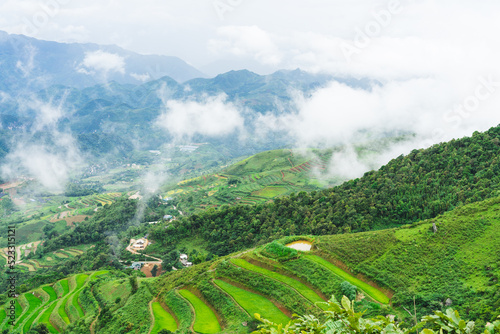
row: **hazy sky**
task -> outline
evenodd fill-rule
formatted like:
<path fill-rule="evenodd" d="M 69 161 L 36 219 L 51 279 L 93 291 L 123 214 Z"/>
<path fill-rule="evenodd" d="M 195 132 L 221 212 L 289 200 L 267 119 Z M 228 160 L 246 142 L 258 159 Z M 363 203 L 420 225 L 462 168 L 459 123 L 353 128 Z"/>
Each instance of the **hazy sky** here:
<path fill-rule="evenodd" d="M 435 75 L 442 67 L 465 66 L 497 67 L 495 57 L 489 58 L 497 48 L 497 36 L 500 24 L 497 19 L 500 5 L 497 1 L 460 1 L 392 0 L 384 1 L 362 0 L 310 0 L 306 1 L 286 0 L 267 1 L 261 0 L 83 0 L 1 0 L 0 5 L 0 28 L 10 33 L 21 33 L 42 39 L 69 42 L 93 42 L 101 44 L 114 44 L 144 54 L 174 55 L 207 72 L 222 71 L 232 68 L 249 68 L 261 73 L 283 68 L 301 68 L 309 70 L 322 70 L 351 75 L 399 78 L 417 75 Z"/>
<path fill-rule="evenodd" d="M 496 0 L 487 1 L 431 0 L 310 0 L 306 1 L 288 0 L 142 0 L 1 0 L 0 5 L 0 29 L 12 33 L 19 33 L 42 39 L 64 42 L 91 42 L 101 44 L 114 44 L 139 53 L 178 56 L 209 75 L 245 68 L 264 74 L 280 69 L 302 69 L 315 72 L 325 72 L 340 76 L 372 79 L 375 84 L 368 90 L 359 89 L 333 82 L 305 97 L 299 93 L 293 98 L 298 111 L 279 115 L 271 113 L 258 116 L 256 129 L 265 133 L 266 129 L 287 131 L 290 137 L 297 140 L 297 146 L 347 145 L 369 139 L 359 136 L 370 128 L 370 134 L 403 131 L 416 134 L 412 142 L 390 148 L 377 164 L 368 166 L 361 163 L 348 150 L 336 159 L 333 170 L 352 178 L 400 154 L 418 148 L 485 130 L 500 123 L 500 19 L 500 3 Z M 201 102 L 165 101 L 165 109 L 156 123 L 175 122 L 180 130 L 175 136 L 183 137 L 198 133 L 215 136 L 241 130 L 243 107 L 226 102 L 226 96 L 215 96 Z M 85 59 L 86 66 L 103 67 L 107 70 L 123 69 L 124 60 L 116 55 L 96 52 Z M 215 128 L 209 120 L 227 119 L 222 128 Z M 70 152 L 74 143 L 67 140 L 59 144 Z M 186 116 L 203 120 L 196 123 L 187 121 Z"/>

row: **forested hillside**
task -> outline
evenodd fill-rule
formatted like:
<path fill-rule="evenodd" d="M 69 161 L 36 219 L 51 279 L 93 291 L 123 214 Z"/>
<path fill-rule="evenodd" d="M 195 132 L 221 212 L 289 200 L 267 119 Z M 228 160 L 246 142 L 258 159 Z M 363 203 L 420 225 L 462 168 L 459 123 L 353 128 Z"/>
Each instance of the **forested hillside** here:
<path fill-rule="evenodd" d="M 486 199 L 498 194 L 500 175 L 499 157 L 500 151 L 500 127 L 495 127 L 483 133 L 474 132 L 473 136 L 435 145 L 427 149 L 414 150 L 406 156 L 401 156 L 392 160 L 377 171 L 368 172 L 361 178 L 349 181 L 339 186 L 321 191 L 308 193 L 302 192 L 278 199 L 271 203 L 253 206 L 238 206 L 213 209 L 175 222 L 166 229 L 159 225 L 151 234 L 154 239 L 167 244 L 176 243 L 180 238 L 198 235 L 210 242 L 209 251 L 222 255 L 276 239 L 283 236 L 298 234 L 324 235 L 386 228 L 414 222 L 420 220 L 432 218 L 457 206 Z"/>

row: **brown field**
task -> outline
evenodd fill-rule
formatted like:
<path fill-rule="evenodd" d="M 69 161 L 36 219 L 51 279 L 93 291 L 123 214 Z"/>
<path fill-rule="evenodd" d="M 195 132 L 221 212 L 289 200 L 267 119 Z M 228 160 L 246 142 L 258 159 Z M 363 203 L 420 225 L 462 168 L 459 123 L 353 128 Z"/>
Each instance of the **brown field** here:
<path fill-rule="evenodd" d="M 153 277 L 151 273 L 151 271 L 153 268 L 155 264 L 152 263 L 145 263 L 141 269 L 141 273 L 142 271 L 146 276 L 147 277 Z M 157 273 L 156 276 L 157 277 L 160 275 L 162 268 L 161 264 L 156 264 L 158 267 Z"/>
<path fill-rule="evenodd" d="M 57 214 L 55 217 L 51 219 L 51 222 L 56 222 L 61 220 L 65 220 L 67 222 L 67 226 L 74 226 L 74 223 L 79 223 L 84 221 L 86 217 L 91 217 L 87 215 L 79 215 L 68 217 L 63 218 L 65 219 L 60 218 L 58 219 L 56 218 Z"/>

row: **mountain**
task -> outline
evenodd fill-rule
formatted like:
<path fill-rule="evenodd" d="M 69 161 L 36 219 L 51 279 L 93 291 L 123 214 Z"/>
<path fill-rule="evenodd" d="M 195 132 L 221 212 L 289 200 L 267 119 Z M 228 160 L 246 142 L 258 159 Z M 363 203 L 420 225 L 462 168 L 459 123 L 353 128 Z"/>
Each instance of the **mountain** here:
<path fill-rule="evenodd" d="M 164 100 L 196 101 L 203 105 L 210 97 L 223 95 L 226 102 L 232 102 L 237 105 L 248 133 L 255 133 L 256 121 L 263 113 L 279 114 L 296 112 L 295 96 L 299 93 L 308 96 L 315 90 L 335 81 L 363 89 L 369 89 L 374 83 L 364 79 L 342 78 L 320 73 L 308 73 L 301 70 L 283 70 L 267 75 L 260 75 L 246 70 L 232 71 L 208 78 L 178 58 L 163 56 L 144 56 L 113 46 L 103 46 L 94 44 L 62 43 L 44 41 L 20 35 L 12 35 L 0 31 L 0 157 L 6 156 L 35 121 L 42 103 L 60 107 L 64 113 L 55 126 L 61 131 L 71 132 L 81 150 L 98 157 L 116 152 L 116 159 L 124 158 L 133 146 L 156 150 L 172 139 L 168 131 L 155 126 L 155 122 L 165 109 Z M 235 133 L 218 137 L 197 135 L 190 139 L 195 142 L 209 142 L 221 148 L 232 157 L 253 154 L 262 151 L 290 146 L 292 138 L 270 131 L 267 136 L 249 137 L 243 143 Z M 51 134 L 38 134 L 48 145 L 51 139 L 45 137 Z M 110 148 L 117 145 L 116 151 Z"/>
<path fill-rule="evenodd" d="M 262 113 L 293 112 L 295 107 L 292 96 L 295 90 L 307 94 L 335 79 L 329 75 L 312 74 L 298 70 L 290 71 L 281 71 L 265 76 L 243 70 L 225 73 L 210 79 L 197 78 L 189 80 L 182 84 L 167 76 L 138 85 L 114 81 L 82 88 L 59 85 L 54 85 L 44 89 L 21 93 L 18 98 L 7 98 L 0 100 L 0 119 L 3 129 L 11 129 L 4 133 L 0 132 L 0 157 L 9 151 L 9 139 L 23 133 L 23 128 L 30 128 L 36 117 L 39 103 L 30 104 L 26 102 L 34 99 L 42 103 L 61 104 L 65 114 L 58 122 L 57 127 L 71 130 L 84 151 L 91 151 L 96 155 L 106 154 L 113 150 L 100 150 L 99 147 L 110 147 L 102 142 L 109 140 L 116 144 L 120 143 L 117 152 L 126 152 L 134 141 L 149 149 L 157 149 L 170 140 L 168 132 L 155 126 L 155 121 L 165 109 L 163 99 L 183 101 L 198 101 L 202 105 L 209 96 L 226 95 L 226 101 L 238 104 L 247 127 L 250 131 L 254 120 Z M 244 142 L 237 140 L 237 134 L 217 138 L 199 135 L 191 140 L 198 142 L 210 142 L 226 150 L 234 157 L 282 147 L 289 144 L 289 138 L 277 135 L 266 138 L 249 138 Z M 16 85 L 9 83 L 10 78 L 5 78 L 2 82 L 12 90 Z M 353 80 L 349 84 L 363 86 L 366 82 Z M 7 77 L 12 73 L 12 63 L 9 71 L 4 72 Z M 22 79 L 15 84 L 22 85 Z M 56 71 L 54 75 L 63 75 Z"/>
<path fill-rule="evenodd" d="M 22 35 L 13 35 L 0 31 L 0 90 L 17 95 L 19 91 L 34 91 L 54 85 L 63 85 L 76 88 L 83 88 L 106 82 L 113 81 L 123 84 L 140 84 L 144 82 L 158 79 L 164 76 L 171 76 L 175 81 L 183 82 L 195 78 L 204 77 L 204 74 L 177 57 L 153 55 L 141 55 L 116 46 L 78 43 L 60 43 L 40 40 Z"/>

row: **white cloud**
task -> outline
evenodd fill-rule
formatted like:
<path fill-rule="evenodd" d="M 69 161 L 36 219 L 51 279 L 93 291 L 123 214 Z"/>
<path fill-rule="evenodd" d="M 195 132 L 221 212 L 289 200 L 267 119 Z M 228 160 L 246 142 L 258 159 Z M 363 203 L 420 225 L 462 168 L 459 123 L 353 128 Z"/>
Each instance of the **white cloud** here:
<path fill-rule="evenodd" d="M 51 102 L 45 103 L 37 100 L 19 101 L 22 109 L 29 109 L 36 113 L 35 120 L 32 127 L 23 134 L 14 138 L 15 144 L 3 161 L 0 167 L 1 174 L 8 179 L 14 179 L 22 175 L 27 175 L 36 179 L 48 190 L 54 192 L 61 192 L 73 172 L 78 171 L 84 164 L 82 156 L 75 139 L 69 132 L 63 132 L 57 129 L 58 122 L 64 114 L 64 110 L 62 106 L 64 102 L 64 97 L 58 106 L 54 106 Z M 44 142 L 41 138 L 46 139 L 48 143 Z"/>
<path fill-rule="evenodd" d="M 37 49 L 29 43 L 23 50 L 23 55 L 22 55 L 24 59 L 21 59 L 16 62 L 16 68 L 20 70 L 24 77 L 28 77 L 32 74 L 31 73 L 35 67 L 35 57 L 37 53 Z"/>
<path fill-rule="evenodd" d="M 205 96 L 202 101 L 186 101 L 168 100 L 165 105 L 166 109 L 164 113 L 157 119 L 156 124 L 165 129 L 176 138 L 189 138 L 196 134 L 214 137 L 219 136 L 228 135 L 243 128 L 244 119 L 241 115 L 239 109 L 232 103 L 226 101 L 226 95 L 220 95 L 216 96 Z"/>
<path fill-rule="evenodd" d="M 349 178 L 362 176 L 364 172 L 379 167 L 398 155 L 409 153 L 412 149 L 425 148 L 437 143 L 470 135 L 475 131 L 483 131 L 500 123 L 500 78 L 487 77 L 476 77 L 475 82 L 465 84 L 453 82 L 442 78 L 417 78 L 404 81 L 392 81 L 383 85 L 374 86 L 369 90 L 355 88 L 336 82 L 317 90 L 309 98 L 297 93 L 294 99 L 298 112 L 275 115 L 270 113 L 260 116 L 256 121 L 259 137 L 268 131 L 282 131 L 295 142 L 295 147 L 343 147 L 342 151 L 335 153 L 331 160 L 326 174 L 335 178 Z M 386 137 L 403 134 L 414 134 L 405 141 L 375 148 L 376 155 L 367 160 L 363 160 L 354 153 L 354 145 L 371 143 Z"/>
<path fill-rule="evenodd" d="M 49 128 L 49 131 L 52 130 L 63 115 L 64 111 L 63 109 L 63 105 L 65 98 L 63 98 L 59 105 L 53 105 L 52 102 L 47 103 L 43 103 L 39 101 L 35 100 L 30 101 L 26 102 L 26 106 L 31 109 L 35 110 L 36 114 L 36 121 L 34 123 L 32 131 L 41 131 L 45 128 Z"/>
<path fill-rule="evenodd" d="M 123 74 L 125 73 L 125 59 L 119 55 L 107 52 L 100 50 L 92 52 L 87 52 L 83 61 L 78 70 L 84 73 L 98 73 L 106 76 L 109 72 L 117 72 Z"/>
<path fill-rule="evenodd" d="M 10 100 L 11 98 L 11 97 L 8 93 L 1 91 L 0 92 L 0 103 L 4 103 Z"/>
<path fill-rule="evenodd" d="M 263 64 L 268 65 L 276 65 L 280 64 L 282 57 L 281 53 L 273 41 L 271 36 L 265 31 L 256 26 L 225 26 L 217 29 L 218 39 L 209 39 L 208 45 L 209 50 L 218 55 L 223 56 L 227 54 L 240 57 L 246 57 L 253 58 Z"/>
<path fill-rule="evenodd" d="M 433 138 L 437 130 L 442 129 L 446 135 L 433 140 L 441 140 L 469 134 L 476 129 L 483 130 L 500 123 L 500 116 L 496 111 L 500 106 L 500 78 L 490 84 L 491 94 L 484 85 L 484 81 L 488 81 L 488 77 L 477 77 L 475 83 L 464 85 L 434 78 L 419 78 L 402 81 L 393 81 L 381 86 L 375 86 L 368 90 L 353 88 L 337 82 L 333 82 L 325 88 L 319 89 L 307 98 L 299 94 L 294 98 L 298 111 L 277 116 L 270 114 L 263 115 L 257 121 L 259 127 L 286 131 L 297 140 L 298 146 L 311 146 L 344 144 L 359 141 L 361 132 L 378 133 L 390 133 L 396 131 L 414 132 L 423 138 Z M 483 99 L 478 99 L 478 105 L 473 110 L 464 112 L 457 111 L 455 106 L 466 103 L 478 90 L 487 96 Z"/>
<path fill-rule="evenodd" d="M 61 146 L 55 145 L 54 147 L 50 147 L 43 145 L 19 143 L 7 156 L 1 169 L 2 175 L 14 178 L 25 173 L 39 181 L 47 190 L 54 192 L 59 192 L 63 191 L 66 184 L 72 171 L 76 170 L 81 163 L 81 159 L 73 142 L 68 141 Z"/>

